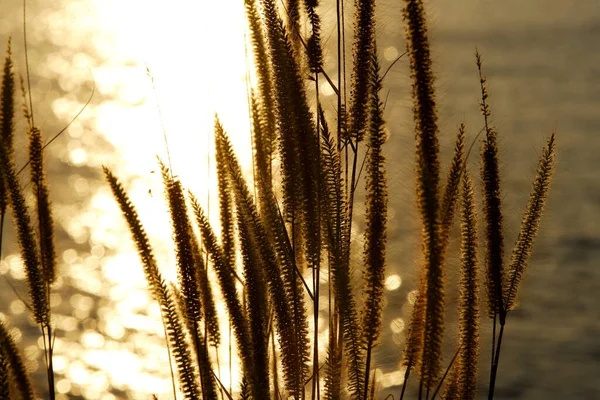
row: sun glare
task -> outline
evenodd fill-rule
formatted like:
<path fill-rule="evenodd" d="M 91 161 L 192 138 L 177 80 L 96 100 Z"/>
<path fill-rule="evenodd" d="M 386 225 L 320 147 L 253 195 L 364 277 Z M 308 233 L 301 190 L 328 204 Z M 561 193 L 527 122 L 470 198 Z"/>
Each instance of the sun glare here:
<path fill-rule="evenodd" d="M 110 167 L 123 181 L 151 239 L 163 276 L 176 282 L 169 215 L 166 208 L 157 155 L 215 217 L 217 196 L 212 136 L 215 118 L 217 114 L 251 180 L 251 147 L 247 95 L 249 82 L 243 2 L 226 0 L 212 2 L 117 0 L 64 1 L 29 13 L 29 58 L 34 74 L 39 77 L 32 91 L 34 106 L 41 101 L 52 105 L 50 111 L 65 125 L 81 110 L 94 82 L 96 95 L 83 114 L 67 129 L 63 144 L 49 149 L 67 165 L 100 171 L 101 164 Z M 82 172 L 68 176 L 66 183 L 79 202 L 55 204 L 56 220 L 75 242 L 59 249 L 61 272 L 69 285 L 52 296 L 53 316 L 56 322 L 55 370 L 65 376 L 56 382 L 57 399 L 80 395 L 89 398 L 115 399 L 108 392 L 113 388 L 146 397 L 171 391 L 167 354 L 164 348 L 164 333 L 157 304 L 150 298 L 140 261 L 120 212 L 106 184 L 96 182 Z M 21 257 L 9 254 L 0 264 L 0 272 L 20 281 L 25 279 Z M 225 368 L 220 372 L 224 383 L 236 382 L 239 371 L 234 358 L 232 370 Z M 15 299 L 7 307 L 13 316 L 25 314 L 25 304 Z M 226 335 L 218 357 L 225 366 L 229 361 Z M 46 56 L 35 46 L 42 43 L 56 46 Z M 40 357 L 32 357 L 31 371 L 43 369 L 43 365 L 32 365 Z M 14 327 L 15 339 L 20 339 L 20 331 Z"/>
<path fill-rule="evenodd" d="M 122 1 L 93 0 L 92 5 L 98 25 L 98 47 L 113 49 L 94 71 L 99 92 L 111 94 L 113 99 L 100 105 L 95 123 L 97 130 L 116 147 L 119 154 L 107 163 L 124 161 L 113 166 L 120 175 L 131 178 L 128 190 L 153 241 L 165 277 L 175 281 L 169 223 L 156 156 L 169 166 L 185 187 L 193 191 L 206 209 L 216 202 L 216 185 L 212 137 L 215 115 L 219 116 L 239 155 L 242 165 L 249 166 L 251 158 L 247 96 L 248 82 L 244 32 L 245 26 L 244 11 L 239 2 L 228 1 L 206 2 L 174 1 L 170 2 Z M 139 262 L 132 246 L 125 249 L 120 238 L 129 237 L 125 228 L 115 233 L 113 222 L 99 222 L 104 226 L 108 242 L 118 246 L 119 256 L 104 258 L 101 264 L 104 274 L 114 285 L 109 296 L 119 305 L 106 309 L 107 332 L 116 335 L 115 340 L 136 341 L 136 346 L 157 347 L 163 345 L 155 339 L 162 336 L 158 313 L 147 295 L 141 267 L 124 270 L 123 265 L 137 266 Z M 141 364 L 130 357 L 131 353 L 125 349 L 90 354 L 97 367 L 107 367 L 115 356 L 123 361 L 123 368 L 109 373 L 112 385 L 136 385 L 129 388 L 139 393 L 163 393 L 171 388 L 168 376 L 158 379 L 152 377 L 158 370 L 150 366 L 165 366 L 166 352 L 145 349 Z M 109 192 L 96 192 L 97 204 L 103 206 L 107 195 L 114 204 Z M 224 362 L 228 362 L 227 346 L 222 346 L 219 357 Z M 221 375 L 224 382 L 231 382 L 226 367 Z M 110 220 L 120 216 L 119 210 L 112 210 Z M 153 354 L 160 354 L 160 360 L 152 361 Z M 84 156 L 75 152 L 71 158 Z M 159 368 L 161 375 L 169 371 Z M 135 338 L 128 336 L 136 330 Z M 215 216 L 216 206 L 210 212 Z"/>
<path fill-rule="evenodd" d="M 239 148 L 243 163 L 250 159 L 247 95 L 247 67 L 244 44 L 244 11 L 238 2 L 229 1 L 209 2 L 192 2 L 179 0 L 170 2 L 122 1 L 93 0 L 92 4 L 96 14 L 101 46 L 109 36 L 114 53 L 109 59 L 118 60 L 105 62 L 95 70 L 100 91 L 116 92 L 117 104 L 107 105 L 98 119 L 99 129 L 118 144 L 131 172 L 146 174 L 155 169 L 157 153 L 165 163 L 171 163 L 174 173 L 181 178 L 185 185 L 196 191 L 201 199 L 209 185 L 209 156 L 212 152 L 211 138 L 215 114 L 219 114 L 232 141 Z M 167 154 L 163 130 L 167 137 L 169 158 Z M 137 109 L 133 115 L 130 108 Z"/>

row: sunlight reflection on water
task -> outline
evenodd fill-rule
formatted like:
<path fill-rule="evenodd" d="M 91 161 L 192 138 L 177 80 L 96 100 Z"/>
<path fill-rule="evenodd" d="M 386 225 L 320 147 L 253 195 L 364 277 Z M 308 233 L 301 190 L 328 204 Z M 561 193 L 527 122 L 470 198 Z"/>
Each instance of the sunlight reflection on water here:
<path fill-rule="evenodd" d="M 99 94 L 112 99 L 95 106 L 93 126 L 119 151 L 115 156 L 99 161 L 110 166 L 122 178 L 154 244 L 165 277 L 175 280 L 168 214 L 164 203 L 155 155 L 159 155 L 165 163 L 171 163 L 174 172 L 188 188 L 192 189 L 206 208 L 208 187 L 216 187 L 210 170 L 212 161 L 211 135 L 215 113 L 219 113 L 233 142 L 240 150 L 243 164 L 248 166 L 249 154 L 245 61 L 243 57 L 243 9 L 236 14 L 224 1 L 192 8 L 187 1 L 166 6 L 141 2 L 94 1 L 90 3 L 95 12 L 97 35 L 92 41 L 97 50 L 94 54 L 102 58 L 92 70 Z M 105 187 L 93 193 L 89 208 L 72 226 L 76 237 L 79 224 L 94 236 L 90 242 L 110 248 L 110 256 L 99 255 L 94 259 L 101 271 L 101 278 L 111 284 L 111 289 L 102 295 L 97 329 L 107 337 L 86 330 L 80 340 L 84 347 L 77 370 L 68 369 L 72 384 L 104 394 L 110 388 L 125 390 L 134 396 L 170 393 L 171 386 L 159 309 L 150 299 L 139 260 L 111 194 Z M 68 153 L 72 164 L 92 161 L 96 155 L 77 145 Z M 90 369 L 103 371 L 105 380 L 75 379 Z M 162 128 L 167 133 L 170 158 L 166 154 Z M 196 39 L 219 36 L 218 44 Z M 220 359 L 227 361 L 226 339 Z M 78 313 L 83 307 L 81 301 L 76 301 Z M 222 374 L 223 382 L 229 382 L 228 374 Z M 229 21 L 220 27 L 214 21 Z M 143 18 L 139 17 L 139 8 L 144 8 Z M 213 62 L 217 53 L 219 62 Z"/>
<path fill-rule="evenodd" d="M 175 279 L 169 220 L 164 201 L 156 156 L 171 164 L 174 172 L 197 196 L 204 207 L 216 202 L 215 180 L 211 138 L 215 113 L 219 113 L 244 166 L 249 166 L 250 154 L 248 111 L 246 99 L 246 64 L 244 52 L 244 9 L 231 1 L 191 4 L 182 0 L 167 4 L 132 1 L 81 0 L 58 4 L 30 12 L 29 58 L 36 81 L 32 91 L 34 105 L 49 101 L 53 112 L 60 121 L 69 121 L 82 107 L 94 79 L 96 96 L 78 120 L 68 128 L 66 145 L 50 148 L 58 158 L 74 167 L 85 166 L 98 169 L 105 163 L 122 179 L 154 244 L 157 257 L 166 278 Z M 62 249 L 61 272 L 68 281 L 69 291 L 60 291 L 63 280 L 59 278 L 52 301 L 56 326 L 55 369 L 65 379 L 58 379 L 56 385 L 59 397 L 80 396 L 91 399 L 142 398 L 171 392 L 171 384 L 159 307 L 150 299 L 141 265 L 120 212 L 108 188 L 85 176 L 74 174 L 67 178 L 69 188 L 82 199 L 81 203 L 55 202 L 56 219 L 78 246 Z M 22 283 L 25 278 L 20 257 L 11 254 L 2 261 L 0 272 Z M 32 371 L 40 371 L 39 362 L 43 341 L 24 349 Z M 13 300 L 8 307 L 13 315 L 23 314 L 26 308 L 20 300 Z M 49 43 L 57 49 L 44 57 L 35 44 Z M 225 345 L 219 357 L 222 363 L 228 363 L 227 336 L 223 334 Z M 99 147 L 98 135 L 115 148 Z M 21 341 L 22 331 L 15 327 L 12 331 L 16 340 Z M 167 156 L 163 128 L 168 138 L 170 160 Z M 229 376 L 222 367 L 222 380 L 229 383 Z M 65 303 L 60 296 L 69 296 Z"/>

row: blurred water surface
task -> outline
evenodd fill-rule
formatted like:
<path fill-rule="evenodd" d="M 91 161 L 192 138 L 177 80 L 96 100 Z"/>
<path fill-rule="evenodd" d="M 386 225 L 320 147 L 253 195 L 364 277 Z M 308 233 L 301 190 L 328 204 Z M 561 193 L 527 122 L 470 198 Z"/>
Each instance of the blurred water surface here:
<path fill-rule="evenodd" d="M 211 158 L 211 127 L 217 111 L 246 166 L 250 161 L 246 97 L 247 77 L 242 1 L 222 1 L 207 7 L 180 0 L 162 4 L 158 2 L 81 0 L 48 2 L 28 1 L 28 38 L 33 100 L 36 119 L 47 137 L 53 136 L 77 114 L 95 88 L 94 98 L 82 114 L 48 150 L 48 172 L 57 223 L 57 242 L 62 275 L 52 301 L 57 323 L 56 355 L 57 389 L 62 398 L 111 399 L 169 397 L 170 379 L 158 309 L 149 299 L 142 271 L 121 216 L 102 179 L 100 165 L 107 164 L 122 178 L 155 245 L 165 276 L 175 279 L 168 223 L 156 160 L 158 154 L 207 207 L 215 203 L 214 162 Z M 600 186 L 596 183 L 600 165 L 600 4 L 595 0 L 573 2 L 541 0 L 495 2 L 438 0 L 429 2 L 431 35 L 437 80 L 443 158 L 448 160 L 459 122 L 465 121 L 471 141 L 481 128 L 478 78 L 474 60 L 475 47 L 482 53 L 490 90 L 493 121 L 500 133 L 508 252 L 516 236 L 540 151 L 549 132 L 557 131 L 558 155 L 557 171 L 538 240 L 522 287 L 520 308 L 509 316 L 500 366 L 497 399 L 600 399 L 600 326 L 598 258 L 600 254 Z M 398 397 L 401 375 L 398 370 L 408 299 L 415 288 L 419 228 L 414 202 L 412 115 L 407 61 L 403 59 L 386 76 L 390 197 L 389 268 L 382 344 L 375 353 L 382 398 L 391 393 Z M 42 383 L 43 360 L 35 328 L 28 323 L 27 311 L 6 283 L 2 283 L 0 311 L 8 317 L 35 374 Z M 401 14 L 396 1 L 378 1 L 380 60 L 384 69 L 404 50 Z M 13 35 L 13 50 L 18 70 L 24 72 L 21 2 L 8 0 L 0 3 L 0 41 Z M 6 226 L 1 271 L 21 293 L 27 292 L 11 226 Z M 454 318 L 457 254 L 455 240 L 449 258 L 449 318 Z M 327 32 L 326 61 L 335 80 L 334 33 Z M 489 351 L 482 351 L 481 394 L 485 392 Z M 229 383 L 226 348 L 220 354 L 222 380 Z M 333 107 L 335 99 L 323 85 L 325 107 Z M 321 10 L 331 17 L 334 6 L 324 0 Z M 473 174 L 477 171 L 477 145 L 470 160 Z M 456 325 L 448 324 L 448 344 L 452 344 Z M 489 323 L 485 320 L 481 339 L 489 341 Z M 165 152 L 163 129 L 167 132 L 170 155 Z"/>

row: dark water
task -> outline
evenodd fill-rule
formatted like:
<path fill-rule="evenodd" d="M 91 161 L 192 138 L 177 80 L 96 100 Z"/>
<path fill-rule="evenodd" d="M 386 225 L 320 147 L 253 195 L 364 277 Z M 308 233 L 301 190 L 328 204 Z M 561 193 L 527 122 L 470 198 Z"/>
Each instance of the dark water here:
<path fill-rule="evenodd" d="M 509 316 L 500 364 L 497 398 L 516 399 L 600 399 L 600 387 L 596 378 L 600 370 L 599 356 L 600 310 L 598 299 L 600 280 L 597 267 L 600 254 L 599 149 L 600 111 L 600 5 L 597 1 L 565 2 L 556 1 L 506 2 L 499 3 L 471 1 L 463 2 L 430 2 L 433 9 L 433 52 L 438 78 L 441 132 L 447 150 L 460 122 L 465 120 L 471 140 L 481 127 L 482 121 L 478 113 L 479 90 L 474 55 L 475 46 L 481 52 L 488 81 L 493 120 L 500 134 L 508 256 L 518 228 L 529 191 L 537 158 L 548 134 L 555 130 L 557 134 L 557 168 L 540 231 L 521 291 L 519 309 Z M 398 163 L 413 150 L 406 81 L 407 72 L 405 62 L 387 83 L 395 100 L 387 107 L 391 133 L 390 153 Z M 398 223 L 398 241 L 402 241 L 402 231 L 414 226 L 405 223 L 402 209 L 412 209 L 398 194 L 392 197 Z M 398 15 L 384 16 L 383 42 L 397 43 L 401 28 L 392 23 Z M 413 266 L 409 255 L 411 250 L 400 244 L 396 250 L 392 243 L 392 258 L 408 260 L 399 270 L 410 276 Z M 397 187 L 413 188 L 409 171 L 400 170 Z M 401 294 L 389 300 L 388 315 L 405 300 Z M 482 340 L 489 341 L 489 327 L 482 332 Z M 482 351 L 482 363 L 489 363 L 489 353 Z M 414 217 L 414 211 L 409 211 L 410 223 Z M 473 159 L 473 175 L 478 169 Z"/>
<path fill-rule="evenodd" d="M 460 2 L 446 0 L 429 2 L 434 61 L 437 78 L 441 139 L 444 160 L 448 160 L 459 122 L 466 122 L 470 141 L 483 126 L 478 110 L 479 86 L 474 54 L 475 47 L 481 52 L 489 85 L 492 120 L 500 135 L 506 226 L 507 258 L 519 228 L 538 157 L 547 137 L 554 130 L 557 134 L 557 170 L 533 254 L 522 286 L 519 308 L 509 315 L 501 357 L 496 399 L 600 399 L 600 309 L 598 305 L 600 240 L 600 187 L 598 183 L 600 155 L 600 1 L 580 1 L 540 0 L 492 2 L 471 0 Z M 386 110 L 390 138 L 387 149 L 391 192 L 390 272 L 401 275 L 402 287 L 387 294 L 383 343 L 376 353 L 377 366 L 388 380 L 381 392 L 381 399 L 392 392 L 397 399 L 399 389 L 391 380 L 402 350 L 391 325 L 396 318 L 409 318 L 404 313 L 408 293 L 415 288 L 418 222 L 414 204 L 413 143 L 410 91 L 407 61 L 402 59 L 389 73 L 384 84 L 389 91 Z M 88 163 L 59 162 L 68 158 L 62 149 L 69 143 L 65 140 L 53 149 L 49 169 L 55 203 L 63 210 L 63 220 L 86 209 L 91 193 L 101 185 L 97 158 L 90 156 Z M 75 94 L 59 82 L 60 68 L 54 70 L 46 56 L 61 49 L 56 40 L 48 40 L 41 29 L 31 50 L 34 65 L 47 66 L 33 70 L 34 81 L 49 86 L 42 89 L 48 101 L 68 95 L 83 103 L 89 93 L 89 85 L 78 86 Z M 70 294 L 87 295 L 98 309 L 108 293 L 98 288 L 91 296 L 82 282 L 103 282 L 102 269 L 95 265 L 104 253 L 94 255 L 92 235 L 84 236 L 80 243 L 72 243 L 77 232 L 63 222 L 62 249 L 72 248 L 91 266 L 80 275 L 64 279 Z M 401 16 L 395 1 L 380 2 L 379 49 L 388 56 L 381 58 L 384 69 L 396 53 L 404 50 Z M 16 43 L 20 30 L 19 2 L 1 2 L 0 41 L 12 33 Z M 456 285 L 457 243 L 453 242 L 449 258 L 449 315 L 452 320 Z M 131 388 L 107 380 L 97 392 L 79 393 L 92 399 L 108 391 L 118 398 L 132 397 Z M 38 100 L 37 112 L 42 115 L 48 132 L 64 125 L 65 117 L 55 115 L 57 111 Z M 94 322 L 84 318 L 72 333 L 65 332 L 65 339 L 81 340 L 80 332 L 99 329 Z M 94 134 L 92 142 L 85 145 L 101 154 L 110 154 L 114 148 L 100 135 Z M 485 393 L 490 352 L 484 347 L 481 356 L 481 393 Z M 7 314 L 14 297 L 6 285 L 2 288 L 0 311 Z M 49 8 L 58 13 L 65 4 L 50 6 L 44 2 L 32 3 L 31 17 Z M 98 91 L 92 103 L 98 105 L 113 99 L 110 93 Z M 88 189 L 74 190 L 73 174 L 85 179 Z M 478 170 L 477 145 L 469 159 L 473 176 Z M 490 323 L 484 321 L 481 340 L 489 342 Z M 26 337 L 37 333 L 25 323 L 17 323 Z M 22 66 L 22 47 L 19 43 L 14 52 Z M 93 63 L 105 62 L 98 55 L 88 54 Z M 87 53 L 85 40 L 79 41 L 80 52 Z M 449 343 L 456 325 L 448 324 Z M 10 244 L 5 255 L 16 249 Z M 68 313 L 66 299 L 61 307 Z M 326 3 L 322 9 L 332 11 Z"/>

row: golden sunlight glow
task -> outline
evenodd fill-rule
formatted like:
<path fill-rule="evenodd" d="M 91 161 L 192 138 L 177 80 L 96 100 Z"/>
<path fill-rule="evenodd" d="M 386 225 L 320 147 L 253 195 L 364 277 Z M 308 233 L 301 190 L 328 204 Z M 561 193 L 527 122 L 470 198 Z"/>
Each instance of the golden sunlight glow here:
<path fill-rule="evenodd" d="M 215 112 L 219 114 L 233 142 L 241 150 L 240 154 L 249 161 L 249 131 L 244 44 L 244 11 L 239 2 L 228 1 L 192 3 L 180 0 L 167 3 L 134 1 L 96 0 L 91 2 L 97 18 L 98 29 L 103 32 L 96 47 L 104 47 L 107 37 L 112 37 L 110 60 L 93 69 L 99 91 L 116 96 L 115 102 L 102 105 L 96 124 L 98 129 L 123 153 L 127 165 L 118 167 L 126 172 L 146 176 L 155 169 L 157 153 L 165 163 L 169 162 L 163 136 L 163 126 L 169 145 L 170 159 L 175 174 L 202 198 L 208 183 L 208 156 L 211 152 L 211 137 Z"/>
<path fill-rule="evenodd" d="M 247 97 L 247 68 L 244 52 L 244 11 L 238 2 L 227 1 L 194 3 L 179 1 L 160 3 L 95 0 L 92 4 L 100 33 L 94 43 L 106 60 L 92 69 L 99 92 L 113 99 L 96 106 L 94 126 L 118 151 L 118 155 L 95 162 L 110 165 L 123 180 L 155 247 L 160 266 L 166 278 L 176 280 L 169 223 L 156 156 L 173 169 L 184 185 L 192 190 L 205 207 L 217 203 L 215 186 L 212 135 L 215 113 L 219 115 L 244 165 L 249 166 L 251 157 Z M 108 297 L 117 304 L 100 309 L 106 337 L 101 350 L 98 338 L 84 334 L 81 342 L 87 347 L 82 358 L 85 363 L 106 372 L 112 387 L 125 387 L 137 393 L 155 394 L 168 393 L 171 389 L 163 331 L 157 306 L 150 300 L 137 254 L 129 240 L 129 235 L 111 194 L 105 187 L 93 194 L 90 221 L 94 221 L 91 242 L 112 249 L 117 255 L 107 257 L 97 254 L 103 277 L 113 284 Z M 110 340 L 135 343 L 135 348 L 145 349 L 142 357 L 126 347 L 109 350 Z M 72 164 L 93 156 L 75 148 L 68 154 Z M 227 337 L 224 333 L 218 359 L 228 363 Z M 221 379 L 226 383 L 232 379 L 227 368 L 221 368 Z M 235 384 L 239 372 L 234 358 L 232 375 Z M 75 139 L 81 129 L 77 127 L 70 135 Z"/>
<path fill-rule="evenodd" d="M 248 84 L 244 8 L 240 1 L 193 2 L 180 0 L 162 2 L 107 0 L 60 1 L 31 15 L 28 35 L 30 65 L 39 79 L 32 91 L 33 102 L 51 103 L 51 111 L 65 125 L 81 110 L 94 85 L 96 94 L 91 104 L 67 130 L 62 145 L 50 147 L 50 151 L 68 166 L 93 168 L 98 171 L 103 164 L 111 168 L 124 184 L 152 241 L 162 273 L 167 280 L 176 281 L 170 223 L 164 199 L 157 155 L 210 212 L 211 217 L 215 216 L 217 198 L 212 136 L 215 114 L 219 116 L 246 171 L 251 174 L 250 128 L 247 102 Z M 107 400 L 117 399 L 109 391 L 118 388 L 134 398 L 163 397 L 172 390 L 163 328 L 158 307 L 150 297 L 140 261 L 118 207 L 106 185 L 80 173 L 66 178 L 72 194 L 82 201 L 55 204 L 55 220 L 72 238 L 71 248 L 57 248 L 61 275 L 54 287 L 59 290 L 51 298 L 56 331 L 53 368 L 62 376 L 56 381 L 57 400 L 74 396 Z M 222 345 L 219 349 L 220 378 L 227 385 L 237 385 L 239 368 L 235 353 L 229 370 L 228 321 L 222 318 Z M 7 255 L 0 264 L 0 274 L 7 274 L 19 283 L 25 279 L 22 260 L 18 255 Z M 32 370 L 45 367 L 40 363 L 43 341 L 37 341 L 25 349 Z M 6 306 L 13 315 L 26 315 L 26 305 L 16 298 Z M 35 46 L 47 42 L 57 49 L 43 58 Z M 15 326 L 10 332 L 18 343 L 23 335 Z M 226 313 L 223 302 L 217 304 L 219 315 Z"/>

